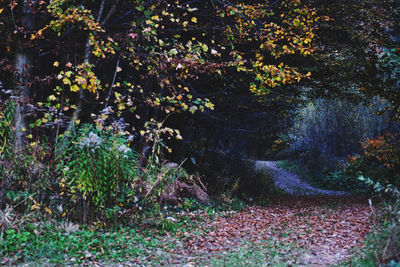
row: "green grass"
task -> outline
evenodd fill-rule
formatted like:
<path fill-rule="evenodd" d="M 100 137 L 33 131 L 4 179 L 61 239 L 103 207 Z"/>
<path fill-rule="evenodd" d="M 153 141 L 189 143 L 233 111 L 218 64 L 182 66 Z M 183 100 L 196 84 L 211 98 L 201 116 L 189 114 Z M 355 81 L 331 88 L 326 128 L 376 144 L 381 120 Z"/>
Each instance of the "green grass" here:
<path fill-rule="evenodd" d="M 198 235 L 209 230 L 207 227 L 199 227 L 223 211 L 228 210 L 243 210 L 247 205 L 235 197 L 231 202 L 213 207 L 205 207 L 187 200 L 181 207 L 171 207 L 162 211 L 145 213 L 136 221 L 135 225 L 129 225 L 121 226 L 117 223 L 107 228 L 74 224 L 66 222 L 45 219 L 40 213 L 14 216 L 14 227 L 3 231 L 0 223 L 0 265 L 5 264 L 29 263 L 35 264 L 77 264 L 97 262 L 110 262 L 115 263 L 133 261 L 137 260 L 141 263 L 149 261 L 150 264 L 165 264 L 169 258 L 176 257 L 175 252 L 181 244 L 182 239 L 186 239 L 190 236 Z"/>
<path fill-rule="evenodd" d="M 9 229 L 0 235 L 0 264 L 14 264 L 20 262 L 39 264 L 49 263 L 54 264 L 79 264 L 91 262 L 125 262 L 138 259 L 142 262 L 146 262 L 151 257 L 153 263 L 164 263 L 170 256 L 168 251 L 173 249 L 176 244 L 183 235 L 184 232 L 193 230 L 200 221 L 194 221 L 184 216 L 175 216 L 176 220 L 168 219 L 158 219 L 151 223 L 139 226 L 123 227 L 117 229 L 97 230 L 92 230 L 84 226 L 78 226 L 71 231 L 60 222 L 36 223 L 29 223 L 19 230 Z M 174 235 L 174 240 L 170 239 L 169 235 Z"/>
<path fill-rule="evenodd" d="M 42 233 L 37 234 L 28 226 L 19 232 L 12 229 L 8 230 L 2 238 L 0 246 L 0 255 L 3 257 L 9 257 L 16 261 L 34 262 L 43 263 L 42 260 L 52 263 L 78 264 L 87 261 L 122 260 L 126 257 L 134 258 L 140 255 L 145 255 L 147 250 L 159 247 L 160 242 L 159 238 L 152 238 L 148 240 L 141 234 L 137 233 L 135 229 L 123 228 L 119 231 L 106 232 L 102 232 L 86 230 L 80 230 L 70 233 L 55 229 L 52 225 L 47 225 L 42 229 Z"/>

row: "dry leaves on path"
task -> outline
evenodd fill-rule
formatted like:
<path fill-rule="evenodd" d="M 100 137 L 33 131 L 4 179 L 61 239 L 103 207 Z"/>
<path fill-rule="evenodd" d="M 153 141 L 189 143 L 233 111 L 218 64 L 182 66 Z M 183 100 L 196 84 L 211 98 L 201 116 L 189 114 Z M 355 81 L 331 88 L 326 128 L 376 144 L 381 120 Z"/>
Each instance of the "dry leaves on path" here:
<path fill-rule="evenodd" d="M 322 266 L 336 263 L 349 257 L 353 248 L 360 246 L 367 233 L 371 230 L 372 224 L 371 211 L 367 200 L 354 197 L 313 196 L 295 197 L 286 196 L 272 200 L 267 206 L 256 206 L 250 207 L 243 211 L 234 213 L 227 216 L 220 216 L 202 227 L 209 231 L 201 231 L 201 235 L 188 237 L 184 242 L 185 251 L 181 252 L 188 256 L 201 253 L 216 254 L 239 246 L 245 242 L 252 242 L 256 243 L 263 240 L 276 240 L 283 246 L 295 246 L 307 251 L 297 260 L 296 264 L 315 265 Z"/>

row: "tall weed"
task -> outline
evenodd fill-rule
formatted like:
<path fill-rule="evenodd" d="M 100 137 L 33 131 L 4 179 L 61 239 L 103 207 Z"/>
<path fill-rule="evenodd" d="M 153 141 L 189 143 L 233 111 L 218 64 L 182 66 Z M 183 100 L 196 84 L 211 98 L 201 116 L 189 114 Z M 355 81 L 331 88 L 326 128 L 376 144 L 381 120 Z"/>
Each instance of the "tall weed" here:
<path fill-rule="evenodd" d="M 102 211 L 106 207 L 113 206 L 128 199 L 122 199 L 127 198 L 133 199 L 135 194 L 133 188 L 137 175 L 136 153 L 128 146 L 128 142 L 124 136 L 105 130 L 100 130 L 90 125 L 86 124 L 71 132 L 63 135 L 56 146 L 56 150 L 58 154 L 57 159 L 56 169 L 59 176 L 58 181 L 62 196 L 67 197 L 72 201 L 72 207 L 80 202 L 83 206 L 83 218 L 85 222 L 89 213 Z"/>

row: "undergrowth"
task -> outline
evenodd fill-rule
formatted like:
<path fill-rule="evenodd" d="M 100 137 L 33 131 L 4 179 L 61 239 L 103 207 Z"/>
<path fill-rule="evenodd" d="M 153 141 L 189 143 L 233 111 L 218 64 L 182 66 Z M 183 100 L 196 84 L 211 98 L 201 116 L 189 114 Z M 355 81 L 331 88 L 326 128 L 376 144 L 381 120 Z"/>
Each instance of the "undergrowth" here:
<path fill-rule="evenodd" d="M 147 257 L 151 258 L 152 264 L 160 264 L 168 259 L 168 250 L 172 249 L 179 240 L 186 237 L 186 233 L 198 228 L 198 224 L 204 222 L 208 217 L 192 214 L 175 214 L 169 216 L 166 212 L 163 217 L 154 217 L 141 220 L 140 224 L 121 226 L 116 225 L 106 229 L 98 228 L 94 225 L 89 226 L 76 224 L 66 221 L 57 221 L 48 219 L 41 222 L 39 218 L 32 218 L 18 227 L 8 229 L 0 233 L 0 264 L 28 263 L 37 264 L 76 264 L 102 262 L 114 262 L 112 263 L 135 261 L 146 262 Z M 160 255 L 159 262 L 150 255 Z"/>
<path fill-rule="evenodd" d="M 398 199 L 386 202 L 374 208 L 377 210 L 380 209 L 383 211 L 375 213 L 375 221 L 376 221 L 374 230 L 368 234 L 364 242 L 364 246 L 357 252 L 353 258 L 343 263 L 344 267 L 349 265 L 362 267 L 367 266 L 377 266 L 396 267 L 400 266 L 400 200 Z"/>

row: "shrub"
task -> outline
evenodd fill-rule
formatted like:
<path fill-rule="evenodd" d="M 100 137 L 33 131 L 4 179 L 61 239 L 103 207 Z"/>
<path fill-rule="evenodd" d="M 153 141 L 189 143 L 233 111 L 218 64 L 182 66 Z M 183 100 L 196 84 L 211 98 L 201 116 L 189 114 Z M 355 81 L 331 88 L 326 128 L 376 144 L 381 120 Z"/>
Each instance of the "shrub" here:
<path fill-rule="evenodd" d="M 58 181 L 61 190 L 61 194 L 71 199 L 73 203 L 83 202 L 83 220 L 87 221 L 87 216 L 90 211 L 99 211 L 103 209 L 134 198 L 133 183 L 136 178 L 136 153 L 129 147 L 126 139 L 123 135 L 116 134 L 106 130 L 99 130 L 90 125 L 84 125 L 71 133 L 61 137 L 59 142 L 56 146 L 56 151 L 58 152 L 56 169 L 60 176 Z"/>
<path fill-rule="evenodd" d="M 320 182 L 321 186 L 332 190 L 354 191 L 367 189 L 366 185 L 355 177 L 347 172 L 346 173 L 346 169 L 341 169 L 343 170 L 338 170 L 331 172 L 328 173 L 324 175 L 323 176 Z"/>
<path fill-rule="evenodd" d="M 10 175 L 8 170 L 11 164 L 10 162 L 12 158 L 12 149 L 13 139 L 12 125 L 14 116 L 15 106 L 13 102 L 9 102 L 4 105 L 0 105 L 0 209 L 3 205 L 4 199 L 4 195 L 6 188 L 10 181 L 6 178 Z"/>
<path fill-rule="evenodd" d="M 363 154 L 348 158 L 350 163 L 347 171 L 356 177 L 363 176 L 371 179 L 375 182 L 379 182 L 382 186 L 388 186 L 392 185 L 398 188 L 400 187 L 400 143 L 399 134 L 387 134 L 384 136 L 380 136 L 374 139 L 366 139 L 362 142 Z"/>
<path fill-rule="evenodd" d="M 13 133 L 12 126 L 14 118 L 15 106 L 14 102 L 9 102 L 4 105 L 5 106 L 0 106 L 0 160 L 9 159 L 11 158 L 12 152 L 12 148 L 13 138 Z M 0 163 L 0 176 L 1 174 L 2 166 Z"/>
<path fill-rule="evenodd" d="M 348 159 L 340 169 L 324 175 L 321 180 L 321 185 L 330 189 L 343 190 L 349 190 L 366 189 L 366 184 L 358 179 L 361 175 L 382 186 L 391 186 L 400 187 L 400 142 L 397 135 L 386 134 L 385 136 L 380 136 L 374 139 L 366 139 L 361 142 L 363 153 L 348 157 Z"/>

